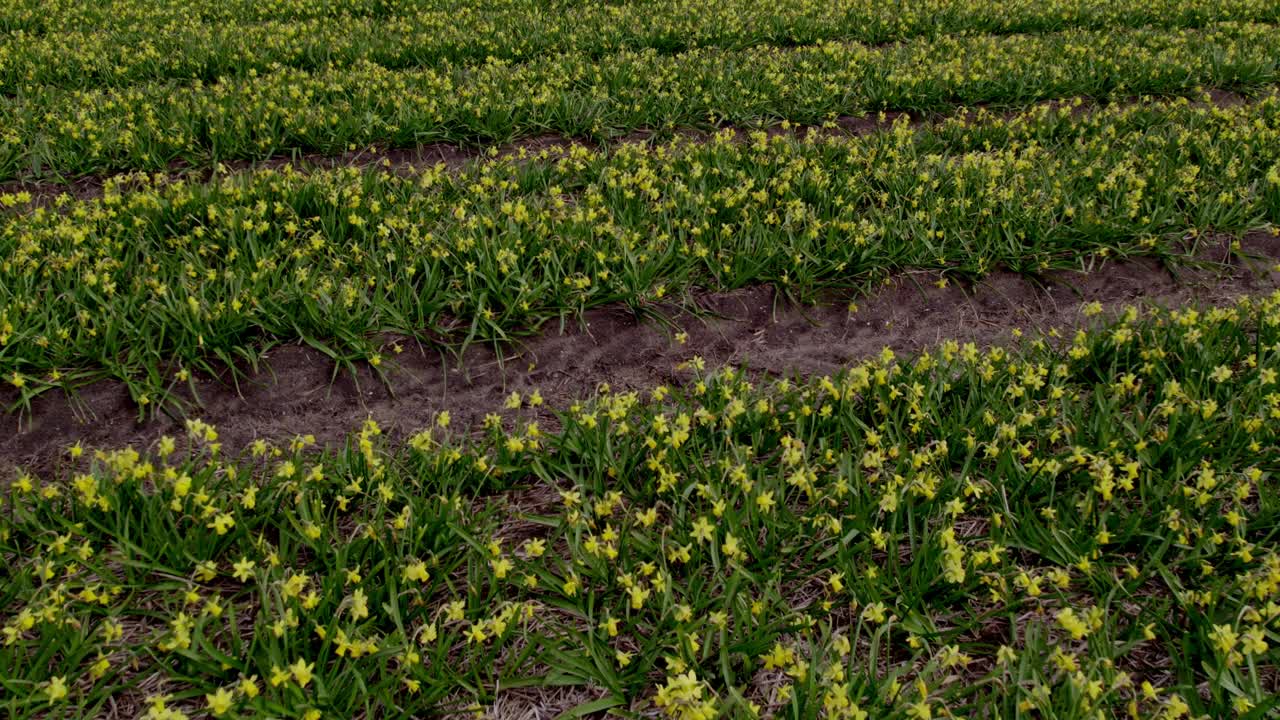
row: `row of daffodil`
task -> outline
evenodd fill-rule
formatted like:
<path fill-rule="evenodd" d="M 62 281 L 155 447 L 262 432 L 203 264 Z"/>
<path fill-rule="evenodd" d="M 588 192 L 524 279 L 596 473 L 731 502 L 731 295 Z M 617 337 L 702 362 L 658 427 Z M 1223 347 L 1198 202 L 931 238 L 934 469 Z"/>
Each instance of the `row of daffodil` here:
<path fill-rule="evenodd" d="M 519 65 L 496 59 L 477 64 L 393 71 L 362 59 L 347 67 L 310 71 L 285 68 L 211 84 L 162 82 L 89 90 L 37 87 L 19 97 L 0 101 L 0 178 L 56 176 L 111 169 L 162 169 L 176 160 L 206 166 L 218 160 L 263 157 L 294 151 L 339 152 L 377 144 L 411 146 L 430 141 L 492 141 L 549 132 L 604 139 L 636 128 L 767 124 L 782 119 L 810 124 L 875 109 L 938 109 L 954 103 L 1011 103 L 1078 95 L 1102 96 L 1189 92 L 1197 86 L 1249 87 L 1277 80 L 1280 60 L 1270 49 L 1280 43 L 1280 25 L 1220 22 L 1199 30 L 1165 29 L 1072 30 L 1041 35 L 923 37 L 882 47 L 843 41 L 796 48 L 701 49 L 670 55 L 651 49 L 594 56 L 575 52 L 543 56 Z"/>
<path fill-rule="evenodd" d="M 706 143 L 682 138 L 663 145 L 630 144 L 605 152 L 556 147 L 532 157 L 497 157 L 455 173 L 437 167 L 402 173 L 349 168 L 305 174 L 287 168 L 226 176 L 207 183 L 152 183 L 143 175 L 109 185 L 102 198 L 12 212 L 0 220 L 0 374 L 21 399 L 106 373 L 129 382 L 144 411 L 157 406 L 173 383 L 189 379 L 189 370 L 214 371 L 273 342 L 302 340 L 328 348 L 339 362 L 384 361 L 376 335 L 389 330 L 437 342 L 503 339 L 592 306 L 623 302 L 637 311 L 679 299 L 691 288 L 733 289 L 751 283 L 772 283 L 794 298 L 807 299 L 823 287 L 861 285 L 903 268 L 933 268 L 967 279 L 1004 267 L 1027 273 L 1080 265 L 1085 255 L 1176 254 L 1200 231 L 1238 232 L 1280 221 L 1280 97 L 1221 108 L 1184 100 L 1111 106 L 1086 112 L 1073 105 L 1044 105 L 1009 118 L 980 113 L 917 129 L 900 120 L 890 131 L 859 137 L 719 134 Z M 181 364 L 177 377 L 158 369 Z"/>
<path fill-rule="evenodd" d="M 179 25 L 217 30 L 217 25 L 248 25 L 345 18 L 358 23 L 373 17 L 392 22 L 418 14 L 453 9 L 465 23 L 477 13 L 506 18 L 502 13 L 513 10 L 525 13 L 535 24 L 547 22 L 546 14 L 569 14 L 591 19 L 598 8 L 578 0 L 333 0 L 318 4 L 303 0 L 206 0 L 196 5 L 178 0 L 12 0 L 0 8 L 0 32 L 29 37 L 61 33 L 104 32 L 134 33 L 174 31 Z M 699 43 L 760 21 L 760 12 L 788 13 L 780 22 L 793 22 L 792 14 L 814 19 L 810 30 L 845 22 L 841 16 L 858 15 L 883 28 L 868 38 L 894 38 L 918 33 L 921 26 L 932 22 L 939 31 L 962 29 L 983 32 L 1032 32 L 1074 26 L 1098 27 L 1113 24 L 1193 25 L 1216 20 L 1268 20 L 1274 18 L 1274 0 L 1186 0 L 1182 3 L 1155 0 L 1145 9 L 1123 0 L 1107 5 L 1091 0 L 1053 0 L 1041 3 L 1013 0 L 1003 3 L 1004 13 L 992 12 L 991 7 L 971 0 L 911 0 L 897 4 L 899 17 L 890 21 L 863 0 L 842 0 L 804 5 L 802 0 L 784 0 L 773 9 L 730 3 L 747 17 L 722 17 L 728 28 L 715 32 L 696 21 L 666 26 L 674 31 L 694 33 Z M 631 16 L 660 6 L 678 14 L 694 15 L 716 11 L 696 1 L 683 6 L 634 0 L 609 3 L 619 23 L 631 23 Z M 828 36 L 809 32 L 793 35 L 758 28 L 763 37 L 804 41 Z M 512 25 L 508 35 L 497 36 L 507 42 L 528 30 Z M 869 30 L 845 25 L 846 37 L 861 37 Z M 654 17 L 656 24 L 672 23 L 674 18 Z M 483 42 L 492 29 L 478 27 Z"/>
<path fill-rule="evenodd" d="M 403 15 L 336 15 L 263 21 L 257 8 L 244 8 L 247 17 L 199 24 L 166 16 L 161 24 L 121 24 L 112 16 L 104 26 L 84 25 L 44 34 L 15 34 L 0 38 L 0 93 L 32 92 L 40 85 L 86 88 L 161 79 L 204 80 L 271 72 L 279 65 L 314 71 L 364 60 L 389 68 L 423 67 L 448 63 L 474 63 L 488 59 L 521 60 L 551 53 L 582 53 L 590 56 L 649 47 L 668 54 L 694 47 L 739 48 L 763 44 L 788 46 L 835 40 L 879 43 L 924 35 L 1061 31 L 1068 28 L 1197 27 L 1218 21 L 1280 21 L 1279 0 L 1122 0 L 1022 0 L 995 5 L 974 0 L 922 0 L 902 6 L 867 0 L 785 0 L 764 4 L 750 0 L 669 0 L 607 4 L 585 4 L 570 11 L 539 1 L 527 1 L 459 6 L 453 2 L 418 2 Z M 150 7 L 155 0 L 135 0 L 135 4 Z"/>
<path fill-rule="evenodd" d="M 947 343 L 911 359 L 885 352 L 833 376 L 756 384 L 741 370 L 706 371 L 695 356 L 683 366 L 682 385 L 639 394 L 606 389 L 549 417 L 537 394 L 515 395 L 476 432 L 458 431 L 442 411 L 433 426 L 392 447 L 371 420 L 339 450 L 319 450 L 308 436 L 234 451 L 220 446 L 216 429 L 192 419 L 187 439 L 162 438 L 153 447 L 90 451 L 73 446 L 62 470 L 7 479 L 0 530 L 5 577 L 0 608 L 0 703 L 9 717 L 95 717 L 127 701 L 150 717 L 408 717 L 484 708 L 512 687 L 579 685 L 585 711 L 613 708 L 684 719 L 767 715 L 842 718 L 1263 718 L 1276 713 L 1280 664 L 1280 382 L 1279 292 L 1223 308 L 1144 312 L 1131 307 L 1071 339 L 1051 334 L 1008 350 Z"/>
<path fill-rule="evenodd" d="M 206 24 L 282 20 L 300 20 L 338 16 L 361 17 L 390 17 L 410 13 L 416 10 L 469 4 L 458 0 L 329 0 L 321 4 L 304 0 L 204 0 L 195 4 L 181 0 L 8 0 L 0 10 L 0 32 L 27 35 L 73 32 L 94 28 L 160 28 L 180 24 Z"/>

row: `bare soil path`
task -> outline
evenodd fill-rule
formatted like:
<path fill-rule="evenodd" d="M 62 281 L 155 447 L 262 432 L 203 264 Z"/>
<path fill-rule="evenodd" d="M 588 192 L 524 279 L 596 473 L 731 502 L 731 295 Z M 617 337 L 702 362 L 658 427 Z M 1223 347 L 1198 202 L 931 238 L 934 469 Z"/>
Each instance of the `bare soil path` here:
<path fill-rule="evenodd" d="M 1175 274 L 1151 258 L 1109 262 L 1086 272 L 1056 273 L 1042 285 L 1013 273 L 995 273 L 976 285 L 937 287 L 938 275 L 924 272 L 900 275 L 871 296 L 855 298 L 859 309 L 851 314 L 846 300 L 813 307 L 788 306 L 767 286 L 700 296 L 697 301 L 708 313 L 675 312 L 669 324 L 638 320 L 623 308 L 596 309 L 561 333 L 557 326 L 499 355 L 493 347 L 472 347 L 460 358 L 408 342 L 390 372 L 390 390 L 366 368 L 333 377 L 333 363 L 318 351 L 294 344 L 271 350 L 262 371 L 235 385 L 202 377 L 195 383 L 201 403 L 188 413 L 217 426 L 227 452 L 237 452 L 256 439 L 285 439 L 310 432 L 321 443 L 338 443 L 370 416 L 395 438 L 430 424 L 438 411 L 447 410 L 464 427 L 499 409 L 509 392 L 539 390 L 550 406 L 559 407 L 590 394 L 603 382 L 617 389 L 645 389 L 679 380 L 678 365 L 697 355 L 711 367 L 733 364 L 768 375 L 825 374 L 888 347 L 901 354 L 921 350 L 948 338 L 991 345 L 1010 341 L 1016 328 L 1029 333 L 1057 328 L 1066 333 L 1088 321 L 1080 312 L 1083 303 L 1168 305 L 1222 303 L 1244 294 L 1268 293 L 1280 287 L 1280 238 L 1259 231 L 1241 239 L 1241 254 L 1233 254 L 1225 240 L 1199 252 L 1204 266 L 1178 268 Z M 121 383 L 103 380 L 82 390 L 75 398 L 54 393 L 37 399 L 27 417 L 10 414 L 0 417 L 0 467 L 49 468 L 66 447 L 79 441 L 87 446 L 144 445 L 183 432 L 183 418 L 165 416 L 139 423 L 137 409 Z M 0 391 L 0 401 L 12 403 L 12 391 Z M 688 333 L 683 345 L 675 336 Z"/>

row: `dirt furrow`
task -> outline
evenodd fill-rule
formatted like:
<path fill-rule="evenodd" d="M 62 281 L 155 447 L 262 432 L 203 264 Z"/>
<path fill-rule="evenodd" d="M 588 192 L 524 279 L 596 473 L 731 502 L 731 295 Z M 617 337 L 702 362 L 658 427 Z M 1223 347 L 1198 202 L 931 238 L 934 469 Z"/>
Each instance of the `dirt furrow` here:
<path fill-rule="evenodd" d="M 430 424 L 438 411 L 448 409 L 459 426 L 469 426 L 500 407 L 509 392 L 539 390 L 549 406 L 564 406 L 608 383 L 614 390 L 650 388 L 689 376 L 676 367 L 698 355 L 711 367 L 739 365 L 761 374 L 824 374 L 888 347 L 901 354 L 927 348 L 944 339 L 991 344 L 1009 342 L 1019 329 L 1028 333 L 1056 328 L 1066 333 L 1088 321 L 1079 310 L 1083 303 L 1169 305 L 1222 303 L 1244 294 L 1268 293 L 1280 287 L 1280 238 L 1258 231 L 1243 238 L 1236 253 L 1225 239 L 1201 248 L 1195 264 L 1181 264 L 1172 271 L 1151 258 L 1107 262 L 1086 272 L 1056 272 L 1040 284 L 1018 274 L 999 272 L 972 286 L 940 285 L 939 274 L 915 271 L 895 277 L 873 295 L 853 298 L 859 309 L 850 313 L 847 297 L 813 307 L 788 306 L 771 288 L 758 287 L 697 297 L 704 313 L 677 312 L 665 323 L 638 320 L 624 308 L 595 309 L 561 333 L 556 327 L 500 354 L 491 347 L 471 347 L 459 358 L 408 342 L 396 358 L 387 389 L 366 366 L 355 374 L 337 373 L 328 357 L 305 346 L 289 345 L 271 350 L 261 371 L 235 386 L 206 377 L 195 382 L 202 404 L 188 413 L 217 426 L 227 451 L 235 453 L 257 438 L 284 439 L 310 432 L 322 443 L 337 443 L 370 416 L 395 438 Z M 5 414 L 0 423 L 0 464 L 46 470 L 67 446 L 80 441 L 88 446 L 144 445 L 183 432 L 182 418 L 164 416 L 139 424 L 137 409 L 121 382 L 101 380 L 72 397 L 53 393 L 37 399 L 28 415 Z M 11 404 L 16 398 L 9 390 L 0 392 L 0 401 Z"/>

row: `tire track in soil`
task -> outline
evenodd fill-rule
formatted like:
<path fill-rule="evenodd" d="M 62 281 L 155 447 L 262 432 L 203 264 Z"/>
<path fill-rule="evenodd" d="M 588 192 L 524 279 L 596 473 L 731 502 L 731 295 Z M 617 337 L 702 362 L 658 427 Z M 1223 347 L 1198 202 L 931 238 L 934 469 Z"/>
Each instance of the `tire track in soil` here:
<path fill-rule="evenodd" d="M 491 346 L 469 348 L 460 360 L 409 341 L 388 372 L 394 396 L 365 366 L 331 380 L 334 365 L 321 353 L 299 344 L 271 349 L 260 371 L 235 388 L 212 378 L 198 378 L 195 385 L 204 405 L 189 412 L 217 427 L 226 452 L 238 453 L 255 439 L 283 440 L 311 432 L 321 444 L 339 444 L 368 417 L 376 419 L 393 441 L 430 424 L 438 410 L 450 410 L 457 427 L 474 427 L 510 393 L 539 389 L 550 407 L 564 407 L 606 383 L 616 390 L 645 389 L 686 378 L 675 366 L 699 354 L 710 368 L 738 364 L 759 375 L 827 374 L 888 347 L 903 355 L 933 346 L 945 338 L 988 345 L 1011 342 L 1013 329 L 1068 332 L 1084 324 L 1081 303 L 1162 305 L 1219 304 L 1244 295 L 1280 290 L 1280 238 L 1256 231 L 1241 238 L 1241 255 L 1233 254 L 1225 238 L 1206 244 L 1196 256 L 1206 265 L 1179 266 L 1175 275 L 1154 259 L 1142 258 L 1104 264 L 1089 272 L 1054 272 L 1042 286 L 1014 272 L 996 272 L 972 286 L 936 287 L 937 272 L 909 272 L 895 277 L 874 294 L 855 298 L 860 310 L 850 315 L 846 298 L 810 308 L 786 305 L 769 286 L 700 295 L 695 301 L 712 315 L 675 312 L 670 325 L 637 319 L 623 307 L 587 311 L 580 323 L 540 334 L 507 351 L 503 362 Z M 36 398 L 28 417 L 9 414 L 0 419 L 0 479 L 7 481 L 5 466 L 44 471 L 54 467 L 65 447 L 79 441 L 89 447 L 145 446 L 166 435 L 182 436 L 183 420 L 164 416 L 142 423 L 123 383 L 104 379 L 83 389 L 73 398 L 56 392 Z M 14 391 L 0 391 L 0 402 L 15 402 Z M 672 336 L 687 331 L 688 342 L 681 346 Z M 554 416 L 541 409 L 545 425 L 554 425 Z"/>

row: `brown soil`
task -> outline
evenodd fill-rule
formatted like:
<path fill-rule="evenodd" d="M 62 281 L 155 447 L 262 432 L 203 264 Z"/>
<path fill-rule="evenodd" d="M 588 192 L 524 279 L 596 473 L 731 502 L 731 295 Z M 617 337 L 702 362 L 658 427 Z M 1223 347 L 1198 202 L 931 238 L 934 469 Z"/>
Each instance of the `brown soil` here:
<path fill-rule="evenodd" d="M 685 377 L 675 367 L 697 354 L 710 366 L 740 365 L 762 374 L 825 374 L 888 347 L 899 353 L 912 352 L 946 339 L 992 344 L 1010 341 L 1013 330 L 1070 329 L 1084 322 L 1079 306 L 1090 301 L 1162 305 L 1222 303 L 1240 295 L 1269 292 L 1280 286 L 1280 239 L 1259 231 L 1242 239 L 1244 259 L 1219 242 L 1198 256 L 1205 265 L 1179 266 L 1176 276 L 1153 259 L 1106 263 L 1087 272 L 1056 273 L 1040 285 L 1013 273 L 996 273 L 974 286 L 937 288 L 937 274 L 921 271 L 898 276 L 873 295 L 857 299 L 858 312 L 850 314 L 844 301 L 806 308 L 787 305 L 771 288 L 759 287 L 697 297 L 705 313 L 676 312 L 670 324 L 638 320 L 622 307 L 588 311 L 581 323 L 542 334 L 500 355 L 491 347 L 471 347 L 459 358 L 409 343 L 390 371 L 390 391 L 365 366 L 355 376 L 341 371 L 333 380 L 334 365 L 320 352 L 293 344 L 270 351 L 262 371 L 235 386 L 206 377 L 195 383 L 203 404 L 189 413 L 217 426 L 226 449 L 235 453 L 257 438 L 282 439 L 312 432 L 320 443 L 339 443 L 366 418 L 373 417 L 393 439 L 430 424 L 436 412 L 447 409 L 463 428 L 501 407 L 508 393 L 538 388 L 550 406 L 564 406 L 607 383 L 616 389 L 644 389 Z M 36 399 L 28 416 L 6 415 L 0 423 L 0 464 L 39 470 L 51 468 L 64 448 L 76 442 L 103 447 L 149 444 L 165 434 L 182 434 L 182 418 L 165 416 L 139 424 L 137 409 L 120 382 L 102 381 L 83 389 L 75 399 L 55 393 Z M 685 345 L 674 340 L 680 330 L 689 333 Z M 0 401 L 13 402 L 11 390 Z"/>

